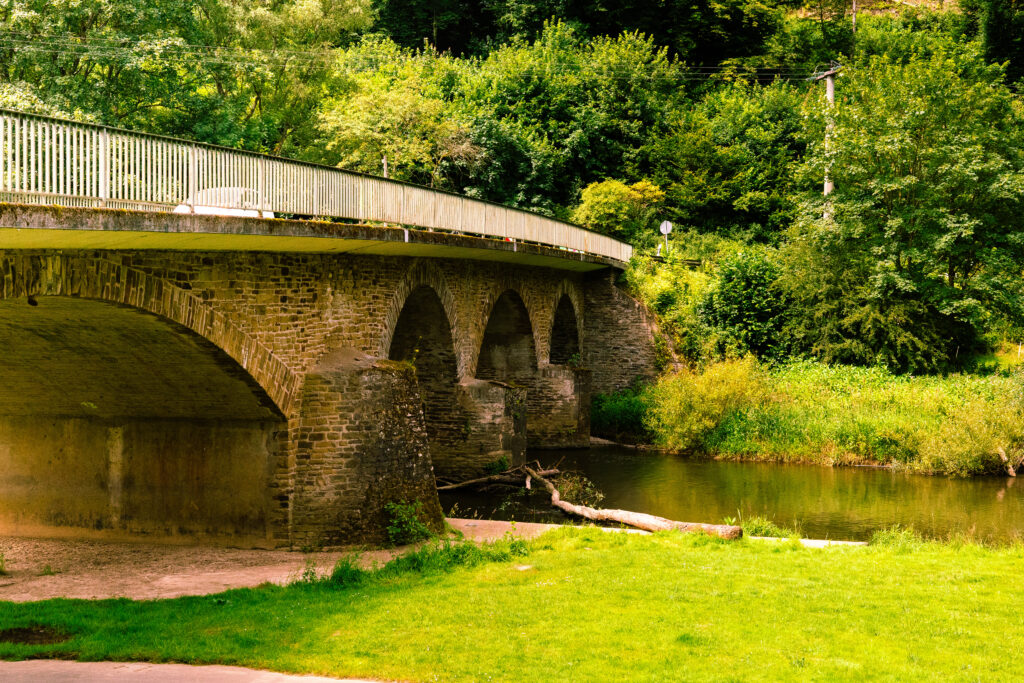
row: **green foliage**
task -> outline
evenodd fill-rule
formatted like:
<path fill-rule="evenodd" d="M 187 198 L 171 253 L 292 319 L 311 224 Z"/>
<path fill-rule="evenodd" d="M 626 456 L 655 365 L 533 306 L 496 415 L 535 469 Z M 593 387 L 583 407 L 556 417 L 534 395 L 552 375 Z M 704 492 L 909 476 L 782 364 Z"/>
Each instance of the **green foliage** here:
<path fill-rule="evenodd" d="M 1024 4 L 1018 0 L 981 0 L 980 4 L 984 12 L 982 27 L 985 55 L 990 61 L 1006 64 L 1007 78 L 1011 81 L 1019 81 L 1024 75 Z"/>
<path fill-rule="evenodd" d="M 646 425 L 646 418 L 648 407 L 644 389 L 638 387 L 624 389 L 611 394 L 597 394 L 592 398 L 591 411 L 591 431 L 594 435 L 616 441 L 634 442 L 646 442 L 649 437 Z"/>
<path fill-rule="evenodd" d="M 341 588 L 347 588 L 361 585 L 368 579 L 368 572 L 359 566 L 359 559 L 357 555 L 345 555 L 338 560 L 332 569 L 327 581 L 332 585 Z"/>
<path fill-rule="evenodd" d="M 8 574 L 6 562 L 6 558 L 3 552 L 0 552 L 0 576 L 5 576 Z"/>
<path fill-rule="evenodd" d="M 590 479 L 578 472 L 565 472 L 558 476 L 556 485 L 562 500 L 578 505 L 593 507 L 598 507 L 605 496 Z"/>
<path fill-rule="evenodd" d="M 736 356 L 751 353 L 760 358 L 782 358 L 787 351 L 783 331 L 790 305 L 786 291 L 779 284 L 780 268 L 762 252 L 751 251 L 739 253 L 722 261 L 717 282 L 707 293 L 700 307 L 700 315 L 707 324 L 719 332 L 719 341 L 728 355 Z"/>
<path fill-rule="evenodd" d="M 486 474 L 498 474 L 507 471 L 511 465 L 508 456 L 503 455 L 501 457 L 485 465 L 484 470 Z"/>
<path fill-rule="evenodd" d="M 780 81 L 765 87 L 740 82 L 713 90 L 693 109 L 680 111 L 666 135 L 655 140 L 645 148 L 646 163 L 654 181 L 666 189 L 667 216 L 682 226 L 768 243 L 777 243 L 789 225 L 796 210 L 793 196 L 795 163 L 805 148 L 803 125 L 800 116 L 800 104 L 804 96 L 797 88 Z"/>
<path fill-rule="evenodd" d="M 834 125 L 827 144 L 813 143 L 804 171 L 819 180 L 829 167 L 837 189 L 828 201 L 828 219 L 821 219 L 823 207 L 820 197 L 806 202 L 805 217 L 793 234 L 789 282 L 798 314 L 790 336 L 808 352 L 829 362 L 883 364 L 897 371 L 929 372 L 951 368 L 981 346 L 982 331 L 994 315 L 1015 321 L 1024 317 L 1024 290 L 1020 286 L 1020 263 L 1024 250 L 1019 218 L 1024 198 L 1021 111 L 1004 85 L 1000 68 L 984 65 L 974 47 L 949 46 L 902 62 L 886 56 L 868 58 L 863 65 L 846 69 L 839 85 L 843 96 L 829 115 L 819 103 L 807 110 L 814 138 L 823 137 L 830 120 Z"/>
<path fill-rule="evenodd" d="M 879 463 L 913 471 L 961 476 L 1000 473 L 1004 468 L 997 449 L 1003 449 L 1011 463 L 1024 461 L 1024 407 L 1021 403 L 1021 378 L 1012 375 L 924 377 L 897 376 L 884 369 L 832 366 L 802 361 L 774 369 L 767 376 L 772 392 L 755 406 L 727 417 L 703 440 L 704 451 L 718 456 L 828 464 Z"/>
<path fill-rule="evenodd" d="M 705 438 L 725 420 L 758 404 L 762 399 L 766 390 L 762 374 L 753 359 L 748 358 L 741 360 L 727 360 L 711 365 L 702 374 L 686 370 L 662 377 L 650 390 L 650 406 L 647 415 L 647 424 L 659 444 L 675 450 L 693 451 L 701 448 Z"/>
<path fill-rule="evenodd" d="M 793 529 L 788 529 L 777 525 L 774 521 L 762 516 L 755 516 L 741 519 L 741 525 L 745 536 L 783 538 L 787 538 L 799 536 L 799 532 Z"/>
<path fill-rule="evenodd" d="M 925 542 L 921 535 L 911 528 L 897 525 L 874 533 L 869 541 L 869 545 L 881 547 L 900 553 L 925 549 Z"/>
<path fill-rule="evenodd" d="M 658 210 L 665 196 L 659 187 L 645 180 L 629 185 L 617 180 L 608 180 L 588 185 L 582 192 L 580 205 L 574 210 L 571 219 L 575 222 L 598 232 L 632 243 L 636 247 L 649 246 L 658 239 L 657 224 Z"/>
<path fill-rule="evenodd" d="M 487 543 L 478 543 L 471 541 L 460 541 L 456 542 L 446 539 L 427 545 L 417 550 L 397 557 L 386 564 L 379 572 L 380 577 L 393 577 L 411 573 L 431 575 L 450 572 L 458 568 L 469 568 L 489 563 L 506 562 L 529 555 L 529 546 L 526 541 L 507 535 L 504 539 Z"/>
<path fill-rule="evenodd" d="M 423 521 L 422 503 L 418 500 L 411 502 L 389 502 L 384 506 L 387 522 L 386 531 L 390 545 L 405 545 L 418 542 L 435 536 Z"/>
<path fill-rule="evenodd" d="M 516 42 L 494 50 L 474 69 L 470 69 L 455 91 L 465 118 L 474 121 L 474 141 L 484 152 L 488 170 L 466 184 L 467 190 L 484 197 L 526 208 L 574 205 L 583 186 L 610 178 L 620 177 L 642 145 L 664 127 L 670 111 L 682 98 L 680 65 L 650 38 L 632 33 L 587 40 L 566 23 L 549 23 L 533 43 Z"/>

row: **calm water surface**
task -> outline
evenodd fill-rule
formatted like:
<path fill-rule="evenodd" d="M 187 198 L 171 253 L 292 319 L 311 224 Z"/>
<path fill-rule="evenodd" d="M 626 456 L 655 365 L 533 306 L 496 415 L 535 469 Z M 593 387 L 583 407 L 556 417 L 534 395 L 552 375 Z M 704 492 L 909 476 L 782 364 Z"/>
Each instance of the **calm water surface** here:
<path fill-rule="evenodd" d="M 929 537 L 944 537 L 951 533 L 969 531 L 984 539 L 1009 540 L 1024 535 L 1024 481 L 1006 478 L 953 479 L 915 475 L 870 468 L 843 468 L 706 461 L 616 447 L 569 451 L 540 451 L 529 454 L 546 465 L 562 460 L 562 470 L 576 469 L 590 478 L 605 495 L 600 507 L 639 511 L 688 522 L 720 523 L 727 517 L 762 515 L 784 526 L 797 526 L 805 537 L 850 540 L 868 540 L 873 532 L 896 524 L 911 526 Z M 459 514 L 477 514 L 482 517 L 531 521 L 565 521 L 560 512 L 546 504 L 547 496 L 539 493 L 526 497 L 509 489 L 482 493 L 466 492 L 441 496 L 446 511 L 457 502 Z"/>

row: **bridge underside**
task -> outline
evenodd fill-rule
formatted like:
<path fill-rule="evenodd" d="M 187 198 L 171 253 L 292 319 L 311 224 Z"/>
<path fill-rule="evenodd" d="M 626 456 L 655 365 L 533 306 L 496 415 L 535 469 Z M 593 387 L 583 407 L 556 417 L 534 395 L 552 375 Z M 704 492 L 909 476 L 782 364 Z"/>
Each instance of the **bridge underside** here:
<path fill-rule="evenodd" d="M 426 523 L 441 529 L 434 473 L 454 478 L 476 474 L 495 461 L 521 461 L 527 447 L 574 447 L 588 444 L 590 391 L 612 391 L 654 370 L 653 332 L 642 309 L 616 289 L 607 269 L 590 276 L 568 269 L 473 260 L 365 255 L 133 250 L 0 249 L 0 461 L 0 533 L 204 538 L 238 545 L 312 547 L 384 540 L 387 503 L 421 501 Z"/>
<path fill-rule="evenodd" d="M 269 505 L 268 477 L 285 419 L 262 390 L 219 349 L 174 324 L 139 311 L 98 301 L 42 296 L 31 300 L 0 301 L 0 480 L 0 530 L 32 534 L 48 529 L 75 529 L 150 536 L 194 535 L 253 545 L 265 544 Z"/>

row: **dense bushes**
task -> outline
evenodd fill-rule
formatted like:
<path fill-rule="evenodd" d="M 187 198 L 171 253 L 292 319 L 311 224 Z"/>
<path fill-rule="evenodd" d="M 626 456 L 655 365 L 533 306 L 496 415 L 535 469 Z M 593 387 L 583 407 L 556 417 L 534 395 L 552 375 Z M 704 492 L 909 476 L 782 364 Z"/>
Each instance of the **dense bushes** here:
<path fill-rule="evenodd" d="M 765 387 L 761 373 L 755 362 L 749 359 L 722 362 L 711 366 L 702 373 L 684 371 L 663 377 L 649 392 L 648 423 L 659 444 L 675 450 L 699 450 L 704 444 L 704 439 L 724 421 L 735 413 L 757 405 L 764 395 Z"/>
<path fill-rule="evenodd" d="M 592 398 L 591 413 L 591 433 L 596 436 L 626 443 L 645 442 L 650 438 L 645 421 L 648 403 L 643 388 L 628 388 L 612 394 L 597 394 Z"/>

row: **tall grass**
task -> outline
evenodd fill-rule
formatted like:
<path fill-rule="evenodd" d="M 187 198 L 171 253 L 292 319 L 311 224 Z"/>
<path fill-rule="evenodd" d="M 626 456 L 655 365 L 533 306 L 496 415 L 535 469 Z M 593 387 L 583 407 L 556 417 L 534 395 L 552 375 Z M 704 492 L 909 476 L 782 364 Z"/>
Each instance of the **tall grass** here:
<path fill-rule="evenodd" d="M 876 463 L 920 472 L 965 476 L 1005 472 L 1000 450 L 1012 464 L 1024 462 L 1024 400 L 1021 377 L 1007 373 L 999 375 L 895 376 L 883 369 L 834 366 L 802 361 L 768 371 L 759 370 L 751 361 L 729 361 L 710 366 L 703 374 L 685 373 L 665 377 L 649 394 L 648 423 L 658 443 L 668 447 L 716 456 L 758 460 L 848 464 Z"/>

